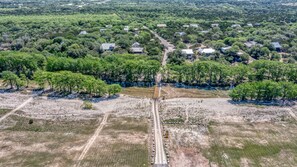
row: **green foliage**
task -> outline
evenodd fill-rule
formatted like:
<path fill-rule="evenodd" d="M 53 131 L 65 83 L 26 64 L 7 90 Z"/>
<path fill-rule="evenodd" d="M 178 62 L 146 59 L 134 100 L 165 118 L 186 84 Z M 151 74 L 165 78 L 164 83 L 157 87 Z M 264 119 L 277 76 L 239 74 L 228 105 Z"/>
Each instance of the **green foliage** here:
<path fill-rule="evenodd" d="M 99 96 L 103 96 L 107 93 L 112 93 L 113 94 L 118 93 L 121 89 L 122 88 L 118 85 L 111 85 L 112 89 L 113 90 L 109 91 L 109 87 L 104 81 L 96 79 L 92 76 L 84 75 L 80 73 L 73 73 L 69 71 L 52 72 L 38 71 L 34 74 L 34 78 L 39 85 L 43 88 L 47 85 L 48 85 L 53 89 L 58 91 L 69 92 L 78 92 L 78 93 L 82 92 L 92 94 Z"/>
<path fill-rule="evenodd" d="M 297 85 L 291 82 L 280 82 L 266 81 L 263 81 L 259 82 L 254 82 L 244 83 L 239 85 L 231 91 L 230 96 L 234 101 L 249 100 L 260 100 L 269 101 L 277 99 L 288 100 L 292 100 L 297 99 Z"/>
<path fill-rule="evenodd" d="M 168 71 L 166 76 L 167 82 L 178 82 L 196 85 L 210 85 L 217 86 L 236 85 L 247 81 L 251 82 L 256 81 L 270 80 L 275 81 L 284 81 L 297 82 L 297 64 L 287 64 L 279 62 L 267 60 L 259 60 L 247 65 L 240 64 L 235 66 L 231 66 L 211 61 L 197 61 L 191 64 L 184 64 L 176 65 L 170 64 L 166 66 Z"/>
<path fill-rule="evenodd" d="M 84 101 L 82 107 L 82 108 L 86 110 L 90 110 L 94 108 L 93 107 L 92 103 L 88 101 Z"/>
<path fill-rule="evenodd" d="M 3 71 L 1 74 L 3 81 L 4 85 L 6 86 L 10 86 L 10 87 L 12 90 L 14 86 L 18 89 L 22 87 L 25 84 L 23 80 L 20 79 L 17 75 L 10 71 Z"/>

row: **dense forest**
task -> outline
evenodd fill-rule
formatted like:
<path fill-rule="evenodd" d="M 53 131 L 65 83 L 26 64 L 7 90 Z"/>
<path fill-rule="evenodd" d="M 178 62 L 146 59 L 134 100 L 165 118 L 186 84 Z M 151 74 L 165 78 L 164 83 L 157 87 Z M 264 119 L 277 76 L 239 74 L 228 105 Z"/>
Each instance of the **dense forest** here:
<path fill-rule="evenodd" d="M 164 83 L 182 83 L 186 85 L 210 87 L 235 87 L 230 95 L 235 100 L 255 99 L 259 100 L 290 99 L 296 98 L 293 90 L 290 95 L 286 93 L 287 89 L 296 90 L 297 76 L 297 16 L 296 3 L 286 0 L 281 1 L 255 0 L 250 1 L 216 0 L 124 0 L 120 1 L 114 0 L 109 1 L 69 0 L 62 1 L 48 0 L 43 1 L 39 0 L 0 0 L 0 70 L 2 78 L 9 87 L 21 88 L 29 85 L 32 81 L 37 83 L 41 87 L 48 86 L 58 91 L 79 92 L 86 92 L 96 95 L 113 94 L 121 89 L 116 85 L 106 84 L 118 84 L 122 86 L 153 86 L 156 74 L 161 70 Z M 144 27 L 144 25 L 175 45 L 176 51 L 169 53 L 166 67 L 161 68 L 162 53 L 165 48 L 155 36 Z M 280 89 L 272 96 L 254 95 L 260 89 L 264 90 L 272 85 Z M 184 54 L 185 49 L 194 51 L 190 55 Z M 61 81 L 63 75 L 67 76 Z M 212 52 L 204 52 L 205 49 Z"/>

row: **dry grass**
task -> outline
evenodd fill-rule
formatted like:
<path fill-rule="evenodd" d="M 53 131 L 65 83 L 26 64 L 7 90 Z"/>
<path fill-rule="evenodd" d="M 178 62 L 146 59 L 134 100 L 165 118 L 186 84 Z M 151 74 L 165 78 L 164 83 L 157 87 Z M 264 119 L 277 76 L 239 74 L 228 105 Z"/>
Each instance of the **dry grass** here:
<path fill-rule="evenodd" d="M 123 88 L 123 92 L 122 90 L 121 94 L 132 96 L 134 97 L 138 97 L 151 98 L 153 96 L 154 92 L 154 87 L 146 88 L 132 87 L 128 87 L 130 88 Z"/>
<path fill-rule="evenodd" d="M 146 119 L 124 118 L 119 118 L 113 117 L 108 120 L 108 124 L 103 130 L 89 151 L 85 158 L 80 165 L 85 167 L 92 166 L 126 166 L 133 167 L 148 166 L 148 156 L 147 141 L 148 133 L 147 135 L 148 125 Z"/>
<path fill-rule="evenodd" d="M 56 120 L 54 121 L 38 119 L 32 119 L 33 123 L 29 125 L 29 118 L 13 115 L 1 123 L 6 124 L 7 128 L 1 130 L 0 135 L 0 166 L 11 166 L 15 167 L 22 166 L 26 166 L 30 167 L 35 166 L 71 166 L 73 163 L 73 158 L 78 152 L 79 154 L 81 148 L 84 143 L 93 132 L 96 127 L 97 121 L 93 119 L 81 121 L 70 121 Z"/>
<path fill-rule="evenodd" d="M 166 99 L 177 98 L 224 98 L 229 97 L 227 91 L 219 90 L 211 90 L 195 89 L 177 88 L 169 86 L 167 86 L 162 88 L 163 92 L 162 93 L 162 97 L 163 95 Z"/>

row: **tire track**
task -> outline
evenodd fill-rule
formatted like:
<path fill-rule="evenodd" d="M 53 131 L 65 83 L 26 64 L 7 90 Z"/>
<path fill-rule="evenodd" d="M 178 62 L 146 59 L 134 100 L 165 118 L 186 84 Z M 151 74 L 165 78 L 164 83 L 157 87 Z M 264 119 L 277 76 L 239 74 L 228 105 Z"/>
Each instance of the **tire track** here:
<path fill-rule="evenodd" d="M 3 116 L 0 118 L 0 122 L 1 122 L 8 117 L 13 114 L 17 111 L 24 107 L 25 106 L 32 101 L 33 101 L 33 98 L 35 97 L 31 97 L 28 99 L 16 108 L 11 111 L 7 113 Z"/>
<path fill-rule="evenodd" d="M 84 158 L 91 147 L 102 130 L 104 126 L 107 122 L 108 116 L 109 118 L 109 113 L 106 113 L 104 116 L 102 121 L 98 127 L 93 135 L 88 141 L 80 155 L 78 159 L 77 158 L 78 163 L 73 166 L 75 167 L 79 167 L 81 162 Z"/>

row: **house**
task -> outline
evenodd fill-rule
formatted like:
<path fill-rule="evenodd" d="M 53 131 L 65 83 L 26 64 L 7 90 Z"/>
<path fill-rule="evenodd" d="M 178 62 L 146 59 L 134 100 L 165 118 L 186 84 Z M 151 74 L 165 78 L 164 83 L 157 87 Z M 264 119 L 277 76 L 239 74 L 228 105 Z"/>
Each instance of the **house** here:
<path fill-rule="evenodd" d="M 78 34 L 80 35 L 84 35 L 88 34 L 87 31 L 82 31 Z"/>
<path fill-rule="evenodd" d="M 110 25 L 107 25 L 104 27 L 108 28 L 112 28 L 114 26 Z"/>
<path fill-rule="evenodd" d="M 137 54 L 142 54 L 144 52 L 144 48 L 141 47 L 137 48 L 133 48 L 133 46 L 130 50 L 132 53 Z"/>
<path fill-rule="evenodd" d="M 160 28 L 166 28 L 168 26 L 165 24 L 157 24 L 157 27 Z"/>
<path fill-rule="evenodd" d="M 185 36 L 187 34 L 184 32 L 177 32 L 176 31 L 175 36 Z"/>
<path fill-rule="evenodd" d="M 115 48 L 115 43 L 103 43 L 100 48 L 102 51 L 113 51 Z"/>
<path fill-rule="evenodd" d="M 204 34 L 206 33 L 209 33 L 209 31 L 207 30 L 202 30 L 204 31 L 199 31 Z"/>
<path fill-rule="evenodd" d="M 219 24 L 215 23 L 216 24 L 211 24 L 211 26 L 212 28 L 219 27 Z"/>
<path fill-rule="evenodd" d="M 12 44 L 8 43 L 4 43 L 0 44 L 0 51 L 4 51 L 11 50 L 11 48 Z"/>
<path fill-rule="evenodd" d="M 194 28 L 198 28 L 200 26 L 197 24 L 190 24 L 189 26 Z"/>
<path fill-rule="evenodd" d="M 102 33 L 106 31 L 106 29 L 100 29 L 101 34 Z"/>
<path fill-rule="evenodd" d="M 249 27 L 253 27 L 253 24 L 252 23 L 248 23 L 247 26 Z"/>
<path fill-rule="evenodd" d="M 191 26 L 189 25 L 183 25 L 183 28 L 189 28 Z"/>
<path fill-rule="evenodd" d="M 261 25 L 261 23 L 255 23 L 254 26 L 256 27 L 260 27 Z"/>
<path fill-rule="evenodd" d="M 182 54 L 186 55 L 187 59 L 193 59 L 194 55 L 194 53 L 192 49 L 183 49 L 181 50 Z"/>
<path fill-rule="evenodd" d="M 202 54 L 210 55 L 216 52 L 213 48 L 199 48 L 198 51 L 201 55 Z"/>
<path fill-rule="evenodd" d="M 278 52 L 281 52 L 282 48 L 282 47 L 279 42 L 272 42 L 271 44 L 274 49 Z"/>
<path fill-rule="evenodd" d="M 133 44 L 132 45 L 132 46 L 130 50 L 132 53 L 137 54 L 142 54 L 144 52 L 144 48 L 141 47 L 140 43 L 136 42 Z"/>
<path fill-rule="evenodd" d="M 232 48 L 232 46 L 228 46 L 226 47 L 222 47 L 221 49 L 222 53 L 225 53 Z"/>
<path fill-rule="evenodd" d="M 136 42 L 132 44 L 132 47 L 136 48 L 141 47 L 140 43 Z"/>
<path fill-rule="evenodd" d="M 254 41 L 248 41 L 244 43 L 245 46 L 249 48 L 251 48 L 255 46 L 260 46 L 260 47 L 264 46 Z"/>
<path fill-rule="evenodd" d="M 129 32 L 129 26 L 125 26 L 124 29 L 125 32 Z"/>
<path fill-rule="evenodd" d="M 237 24 L 233 24 L 232 26 L 231 24 L 231 28 L 241 28 L 241 25 Z"/>

